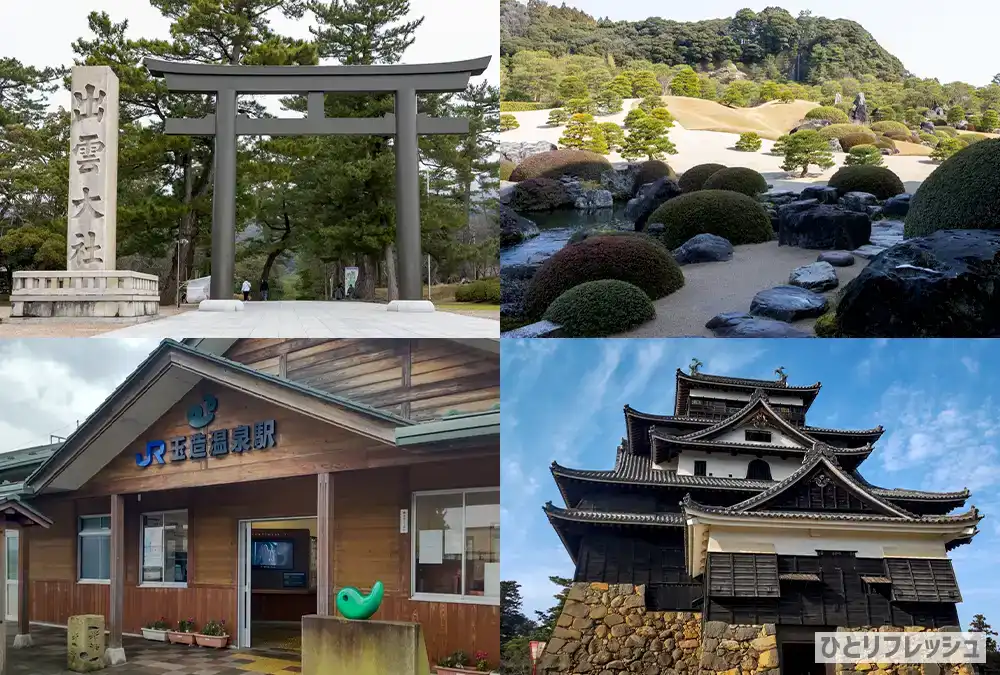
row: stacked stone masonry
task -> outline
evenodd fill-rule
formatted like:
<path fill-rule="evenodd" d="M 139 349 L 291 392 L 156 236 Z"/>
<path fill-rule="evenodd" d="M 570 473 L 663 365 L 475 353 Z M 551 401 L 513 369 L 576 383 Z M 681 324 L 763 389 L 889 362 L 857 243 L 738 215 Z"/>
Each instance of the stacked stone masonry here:
<path fill-rule="evenodd" d="M 565 606 L 539 663 L 539 675 L 610 675 L 629 674 L 652 675 L 781 675 L 775 625 L 733 625 L 718 621 L 702 622 L 702 614 L 691 612 L 647 611 L 645 605 L 645 587 L 628 584 L 574 583 L 569 589 Z M 843 675 L 852 670 L 859 675 L 973 675 L 973 670 L 963 665 L 862 663 L 858 664 L 837 664 L 837 672 Z M 924 631 L 919 627 L 882 627 L 839 628 L 838 631 Z"/>

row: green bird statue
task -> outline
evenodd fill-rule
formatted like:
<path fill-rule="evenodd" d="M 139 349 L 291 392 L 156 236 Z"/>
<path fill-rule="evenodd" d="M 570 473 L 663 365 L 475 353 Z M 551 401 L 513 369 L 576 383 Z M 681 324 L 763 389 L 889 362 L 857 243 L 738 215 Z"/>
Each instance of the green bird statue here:
<path fill-rule="evenodd" d="M 371 592 L 366 596 L 362 595 L 355 587 L 346 587 L 337 593 L 336 600 L 336 607 L 345 618 L 353 620 L 365 620 L 370 618 L 378 609 L 383 598 L 383 583 L 377 580 L 372 587 Z"/>

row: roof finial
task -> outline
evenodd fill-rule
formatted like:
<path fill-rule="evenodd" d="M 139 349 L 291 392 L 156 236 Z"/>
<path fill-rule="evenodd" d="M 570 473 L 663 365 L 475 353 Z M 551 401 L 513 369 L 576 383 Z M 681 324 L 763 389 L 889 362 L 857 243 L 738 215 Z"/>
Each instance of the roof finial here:
<path fill-rule="evenodd" d="M 785 372 L 784 366 L 779 366 L 774 372 L 778 375 L 780 384 L 787 384 L 787 380 L 788 376 Z"/>
<path fill-rule="evenodd" d="M 689 367 L 691 375 L 695 375 L 698 374 L 700 367 L 704 364 L 696 358 L 693 358 Z"/>

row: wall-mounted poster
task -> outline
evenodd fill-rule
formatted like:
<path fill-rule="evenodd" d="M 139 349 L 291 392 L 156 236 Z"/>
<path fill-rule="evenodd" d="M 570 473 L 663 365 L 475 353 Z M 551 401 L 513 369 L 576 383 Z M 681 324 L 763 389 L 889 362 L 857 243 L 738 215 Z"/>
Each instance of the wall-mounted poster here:
<path fill-rule="evenodd" d="M 444 531 L 440 530 L 422 530 L 419 532 L 418 545 L 418 559 L 420 564 L 441 564 L 443 561 L 444 543 Z"/>

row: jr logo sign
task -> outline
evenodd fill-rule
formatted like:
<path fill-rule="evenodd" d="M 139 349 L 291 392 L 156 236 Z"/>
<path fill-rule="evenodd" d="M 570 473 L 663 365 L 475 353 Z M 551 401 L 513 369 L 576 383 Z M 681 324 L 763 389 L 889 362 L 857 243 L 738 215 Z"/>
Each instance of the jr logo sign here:
<path fill-rule="evenodd" d="M 169 444 L 162 440 L 148 440 L 144 453 L 136 453 L 135 460 L 138 468 L 146 468 L 154 464 L 161 465 L 170 462 L 207 459 L 209 455 L 215 457 L 267 449 L 276 446 L 276 435 L 275 420 L 257 421 L 251 425 L 241 425 L 231 428 L 224 428 L 168 439 Z M 190 407 L 186 414 L 188 423 L 193 429 L 200 430 L 206 428 L 214 421 L 218 406 L 217 397 L 207 393 L 201 402 Z"/>

